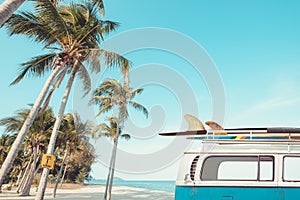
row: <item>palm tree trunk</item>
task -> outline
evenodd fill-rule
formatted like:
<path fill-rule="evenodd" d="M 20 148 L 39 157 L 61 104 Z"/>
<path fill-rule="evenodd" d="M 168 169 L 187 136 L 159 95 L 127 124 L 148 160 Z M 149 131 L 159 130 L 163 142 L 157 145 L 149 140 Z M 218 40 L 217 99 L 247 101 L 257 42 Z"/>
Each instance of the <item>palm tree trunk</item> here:
<path fill-rule="evenodd" d="M 34 175 L 35 176 L 36 176 L 41 166 L 40 164 L 39 164 L 36 169 Z M 38 190 L 38 187 L 37 187 L 35 192 L 39 191 Z"/>
<path fill-rule="evenodd" d="M 118 139 L 116 138 L 114 142 L 114 144 L 112 154 L 112 159 L 111 157 L 112 163 L 111 161 L 112 165 L 109 179 L 108 189 L 107 196 L 106 200 L 110 200 L 111 198 L 111 194 L 113 182 L 115 167 L 116 156 L 117 150 Z"/>
<path fill-rule="evenodd" d="M 62 101 L 53 129 L 49 143 L 47 151 L 47 154 L 53 154 L 55 146 L 56 139 L 57 137 L 58 131 L 60 127 L 64 112 L 67 102 L 70 92 L 76 73 L 77 67 L 74 67 L 72 71 L 66 87 Z M 48 175 L 50 170 L 46 168 L 44 168 L 42 174 L 38 189 L 38 191 L 36 195 L 35 200 L 43 200 L 47 182 Z"/>
<path fill-rule="evenodd" d="M 59 172 L 57 176 L 57 179 L 54 187 L 53 194 L 53 198 L 55 198 L 56 194 L 56 192 L 60 178 L 61 175 L 64 167 L 64 163 L 67 157 L 69 148 L 68 146 L 65 151 L 65 152 L 62 162 Z"/>
<path fill-rule="evenodd" d="M 125 87 L 129 87 L 129 80 L 130 82 L 129 75 L 129 71 L 126 70 L 124 73 L 123 80 L 124 78 L 124 85 Z"/>
<path fill-rule="evenodd" d="M 45 83 L 31 110 L 27 117 L 18 134 L 13 144 L 12 145 L 10 150 L 0 170 L 0 193 L 3 180 L 10 170 L 12 165 L 23 142 L 27 134 L 29 129 L 32 124 L 45 97 L 52 82 L 56 76 L 63 66 L 56 66 L 55 70 L 52 73 L 48 78 Z"/>
<path fill-rule="evenodd" d="M 1 4 L 0 7 L 0 28 L 12 15 L 20 6 L 25 0 L 7 0 Z"/>
<path fill-rule="evenodd" d="M 35 174 L 37 161 L 38 161 L 37 150 L 40 147 L 36 146 L 38 147 L 34 147 L 33 156 L 34 154 L 33 163 L 32 161 L 30 172 L 26 182 L 25 185 L 24 189 L 22 190 L 20 196 L 29 196 L 30 190 L 34 177 Z"/>
<path fill-rule="evenodd" d="M 27 179 L 29 172 L 32 160 L 33 160 L 33 154 L 31 154 L 30 159 L 27 165 L 24 173 L 20 183 L 16 191 L 18 193 L 22 190 L 25 183 L 26 178 Z"/>
<path fill-rule="evenodd" d="M 107 200 L 109 195 L 108 194 L 109 187 L 111 175 L 113 159 L 113 153 L 112 153 L 110 162 L 108 174 L 106 182 L 106 184 L 104 196 L 104 200 Z"/>
<path fill-rule="evenodd" d="M 36 167 L 34 163 L 35 162 L 32 162 L 30 172 L 27 177 L 25 184 L 24 182 L 24 187 L 22 188 L 20 193 L 19 196 L 29 196 L 30 188 L 34 177 L 35 167 Z"/>
<path fill-rule="evenodd" d="M 36 176 L 40 168 L 40 165 L 37 165 L 37 167 L 34 173 L 34 176 Z"/>
<path fill-rule="evenodd" d="M 22 183 L 18 188 L 17 193 L 20 193 L 21 194 L 24 190 L 26 186 L 26 184 L 28 181 L 30 175 L 32 163 L 30 163 L 29 171 L 25 174 L 26 176 L 25 175 Z"/>
<path fill-rule="evenodd" d="M 42 114 L 47 108 L 49 104 L 54 91 L 55 91 L 55 89 L 59 87 L 65 76 L 68 71 L 68 68 L 66 68 L 63 72 L 62 74 L 53 86 L 48 93 L 48 94 L 43 106 L 42 107 L 39 112 L 39 114 Z"/>
<path fill-rule="evenodd" d="M 66 166 L 65 164 L 63 175 L 61 181 L 60 188 L 62 188 L 63 181 L 66 173 L 69 160 L 68 158 L 66 164 Z"/>
<path fill-rule="evenodd" d="M 107 195 L 105 196 L 105 200 L 110 200 L 111 198 L 111 194 L 113 182 L 115 167 L 116 160 L 117 150 L 118 141 L 120 133 L 120 129 L 121 113 L 121 109 L 120 109 L 118 114 L 117 125 L 116 136 L 114 140 L 114 144 L 111 157 L 110 170 L 109 175 L 110 173 L 110 177 L 107 179 L 109 180 L 108 187 Z M 106 189 L 107 191 L 107 188 Z"/>
<path fill-rule="evenodd" d="M 15 184 L 17 185 L 15 186 L 18 186 L 22 175 L 23 170 L 22 167 L 21 167 L 17 180 Z"/>

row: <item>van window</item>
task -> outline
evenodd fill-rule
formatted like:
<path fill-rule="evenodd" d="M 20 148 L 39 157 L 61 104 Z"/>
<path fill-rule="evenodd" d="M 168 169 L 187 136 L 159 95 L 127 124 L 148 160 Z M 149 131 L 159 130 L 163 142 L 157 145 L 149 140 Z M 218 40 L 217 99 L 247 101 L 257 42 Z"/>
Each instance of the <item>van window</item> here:
<path fill-rule="evenodd" d="M 300 171 L 299 173 L 300 166 L 300 157 L 296 156 L 286 156 L 284 157 L 283 172 L 283 180 L 286 181 L 300 181 Z"/>
<path fill-rule="evenodd" d="M 232 180 L 251 181 L 272 181 L 274 178 L 274 158 L 271 156 L 211 156 L 206 159 L 203 164 L 201 172 L 201 180 L 209 181 L 216 180 L 228 181 Z"/>

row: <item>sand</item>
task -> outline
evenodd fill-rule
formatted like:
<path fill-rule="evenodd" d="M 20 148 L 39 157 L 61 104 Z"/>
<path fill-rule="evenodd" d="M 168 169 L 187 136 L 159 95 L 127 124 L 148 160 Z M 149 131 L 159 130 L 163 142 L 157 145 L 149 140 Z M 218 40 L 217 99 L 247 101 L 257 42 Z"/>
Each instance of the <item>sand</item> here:
<path fill-rule="evenodd" d="M 148 190 L 139 188 L 135 188 L 123 186 L 114 186 L 112 193 L 112 200 L 170 200 L 174 200 L 174 194 L 166 192 L 160 191 Z M 58 189 L 57 194 L 55 199 L 60 200 L 64 200 L 68 199 L 73 200 L 99 200 L 103 199 L 104 189 L 105 191 L 105 186 L 99 185 L 92 186 L 88 185 L 80 188 L 74 189 Z M 32 187 L 31 196 L 25 197 L 21 197 L 16 194 L 15 190 L 7 191 L 3 191 L 0 195 L 0 200 L 14 200 L 19 199 L 30 200 L 34 199 L 36 189 Z M 46 191 L 45 199 L 52 199 L 52 193 L 53 189 L 49 188 Z"/>

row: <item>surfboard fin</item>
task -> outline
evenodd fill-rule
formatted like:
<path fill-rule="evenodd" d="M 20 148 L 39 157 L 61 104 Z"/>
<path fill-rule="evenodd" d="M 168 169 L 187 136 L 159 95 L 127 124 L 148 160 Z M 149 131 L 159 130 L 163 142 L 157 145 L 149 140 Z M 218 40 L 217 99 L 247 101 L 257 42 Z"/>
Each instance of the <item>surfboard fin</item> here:
<path fill-rule="evenodd" d="M 222 132 L 218 132 L 214 134 L 216 135 L 227 135 L 227 133 L 222 126 L 217 123 L 213 121 L 206 121 L 205 124 L 209 126 L 212 130 L 224 130 L 224 132 L 220 131 Z"/>
<path fill-rule="evenodd" d="M 188 124 L 188 131 L 203 130 L 205 130 L 205 127 L 204 127 L 202 122 L 196 117 L 190 114 L 185 114 L 184 117 Z"/>

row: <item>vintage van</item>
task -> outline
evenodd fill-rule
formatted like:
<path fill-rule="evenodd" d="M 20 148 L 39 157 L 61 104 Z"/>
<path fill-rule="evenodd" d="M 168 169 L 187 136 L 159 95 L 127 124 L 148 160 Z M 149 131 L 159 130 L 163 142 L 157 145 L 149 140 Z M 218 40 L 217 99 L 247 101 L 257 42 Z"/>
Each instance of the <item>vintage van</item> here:
<path fill-rule="evenodd" d="M 192 131 L 164 134 L 167 135 L 186 136 L 190 139 L 199 140 L 199 149 L 189 150 L 184 153 L 179 170 L 176 183 L 175 196 L 175 200 L 261 200 L 300 200 L 300 128 L 247 128 L 245 129 L 225 129 L 226 135 L 217 134 L 219 131 Z"/>

